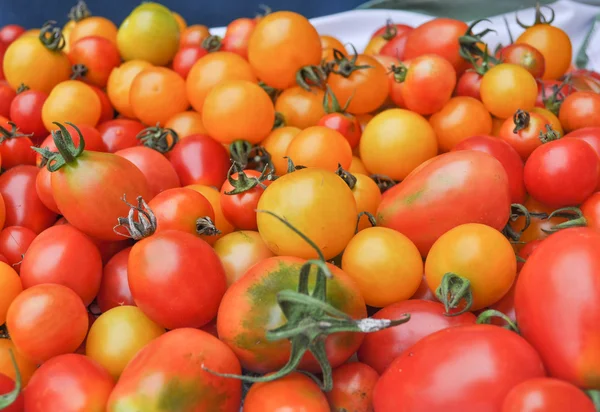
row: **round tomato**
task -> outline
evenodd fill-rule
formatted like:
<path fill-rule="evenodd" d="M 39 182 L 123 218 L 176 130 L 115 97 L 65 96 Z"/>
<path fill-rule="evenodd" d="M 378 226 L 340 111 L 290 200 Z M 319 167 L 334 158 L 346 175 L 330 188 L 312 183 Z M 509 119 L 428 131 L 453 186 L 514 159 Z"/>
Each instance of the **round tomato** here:
<path fill-rule="evenodd" d="M 164 127 L 175 131 L 181 140 L 193 134 L 206 134 L 207 132 L 202 122 L 202 115 L 192 110 L 181 112 L 171 117 L 167 122 Z"/>
<path fill-rule="evenodd" d="M 34 137 L 38 138 L 46 136 L 48 132 L 42 120 L 42 111 L 43 105 L 48 95 L 44 92 L 32 90 L 25 90 L 17 95 L 13 100 L 10 107 L 10 119 L 18 125 L 22 133 L 27 134 L 33 133 Z"/>
<path fill-rule="evenodd" d="M 276 175 L 280 176 L 287 173 L 288 165 L 288 161 L 286 158 L 286 153 L 289 146 L 294 137 L 301 132 L 301 129 L 289 126 L 285 126 L 280 128 L 275 129 L 261 142 L 261 146 L 270 154 L 272 162 L 274 166 Z"/>
<path fill-rule="evenodd" d="M 18 226 L 11 226 L 9 227 L 5 227 L 0 233 L 0 254 L 4 255 L 11 266 L 18 273 L 20 272 L 21 264 L 24 255 L 35 238 L 38 235 L 29 228 Z"/>
<path fill-rule="evenodd" d="M 277 98 L 275 105 L 275 110 L 282 115 L 286 126 L 296 127 L 302 129 L 316 125 L 325 114 L 323 103 L 324 91 L 314 88 L 308 91 L 298 86 L 285 89 Z"/>
<path fill-rule="evenodd" d="M 221 50 L 228 51 L 238 54 L 246 59 L 248 58 L 248 46 L 250 37 L 254 30 L 258 22 L 258 19 L 242 18 L 238 18 L 229 23 L 221 43 Z"/>
<path fill-rule="evenodd" d="M 0 155 L 3 170 L 7 170 L 19 165 L 34 165 L 36 156 L 34 151 L 30 148 L 34 145 L 29 136 L 22 134 L 14 123 L 6 121 L 0 117 Z"/>
<path fill-rule="evenodd" d="M 180 48 L 187 46 L 200 46 L 204 40 L 210 36 L 209 30 L 206 26 L 197 24 L 186 27 L 186 28 L 180 32 Z"/>
<path fill-rule="evenodd" d="M 550 378 L 538 378 L 525 381 L 517 385 L 507 394 L 502 405 L 502 412 L 535 412 L 536 410 L 547 412 L 561 412 L 571 410 L 582 412 L 592 412 L 596 411 L 594 405 L 581 389 L 567 382 L 561 380 Z"/>
<path fill-rule="evenodd" d="M 339 165 L 344 169 L 348 169 L 352 159 L 352 149 L 350 145 L 343 135 L 337 131 L 323 126 L 312 126 L 301 131 L 293 138 L 288 147 L 285 155 L 296 164 L 308 167 L 313 167 L 331 171 L 336 171 Z"/>
<path fill-rule="evenodd" d="M 97 296 L 97 303 L 101 311 L 105 312 L 115 307 L 126 305 L 135 305 L 129 286 L 127 272 L 128 259 L 131 251 L 131 246 L 119 252 L 112 257 L 104 267 L 100 287 Z"/>
<path fill-rule="evenodd" d="M 480 95 L 481 84 L 483 76 L 477 72 L 473 71 L 467 70 L 458 79 L 456 87 L 454 93 L 457 96 L 465 96 L 472 97 L 478 100 L 481 100 L 481 93 Z"/>
<path fill-rule="evenodd" d="M 362 129 L 356 116 L 346 113 L 332 112 L 321 117 L 317 124 L 319 126 L 323 126 L 337 131 L 345 137 L 352 149 L 356 148 L 359 144 L 362 133 Z"/>
<path fill-rule="evenodd" d="M 101 136 L 101 139 L 104 147 L 102 151 L 112 153 L 138 145 L 137 135 L 146 128 L 139 121 L 127 119 L 114 119 L 99 124 L 97 129 Z"/>
<path fill-rule="evenodd" d="M 366 169 L 363 173 L 355 173 L 353 177 L 357 180 L 352 188 L 352 192 L 354 196 L 359 214 L 365 212 L 367 212 L 374 216 L 381 201 L 381 192 L 376 182 L 366 174 Z M 372 226 L 368 216 L 363 215 L 358 222 L 358 231 L 361 231 Z M 352 170 L 352 164 L 350 168 Z"/>
<path fill-rule="evenodd" d="M 23 288 L 21 281 L 18 274 L 9 264 L 0 261 L 0 284 L 1 288 L 0 303 L 0 326 L 6 322 L 6 317 L 8 309 L 15 298 L 22 292 Z"/>
<path fill-rule="evenodd" d="M 596 115 L 600 109 L 600 95 L 592 92 L 580 92 L 579 91 L 571 94 L 565 98 L 560 107 L 559 116 L 560 121 L 565 131 L 567 132 L 586 127 L 596 127 L 600 126 L 600 121 Z"/>
<path fill-rule="evenodd" d="M 69 80 L 61 83 L 52 89 L 42 108 L 42 119 L 47 130 L 56 130 L 57 126 L 53 122 L 63 122 L 67 121 L 71 123 L 86 125 L 94 127 L 99 121 L 101 113 L 101 106 L 100 99 L 91 87 L 80 81 L 73 80 Z"/>
<path fill-rule="evenodd" d="M 182 186 L 197 184 L 221 187 L 226 178 L 230 165 L 229 155 L 225 147 L 208 136 L 202 135 L 191 135 L 176 144 L 173 150 L 168 153 L 168 157 L 179 177 Z"/>
<path fill-rule="evenodd" d="M 201 58 L 208 54 L 208 50 L 202 47 L 196 46 L 187 46 L 180 48 L 174 57 L 172 65 L 174 71 L 178 73 L 183 79 L 186 79 L 193 65 Z"/>
<path fill-rule="evenodd" d="M 97 362 L 111 374 L 113 379 L 117 380 L 129 361 L 147 344 L 165 333 L 164 329 L 152 321 L 138 308 L 134 306 L 118 306 L 107 311 L 100 315 L 90 328 L 86 341 L 86 356 Z"/>
<path fill-rule="evenodd" d="M 261 173 L 254 170 L 247 170 L 240 173 L 234 173 L 229 176 L 227 181 L 222 185 L 220 200 L 221 208 L 226 219 L 238 229 L 249 230 L 257 230 L 257 220 L 256 211 L 259 200 L 266 187 L 273 182 L 267 179 L 260 181 Z M 241 190 L 241 193 L 235 193 Z"/>
<path fill-rule="evenodd" d="M 520 43 L 514 43 L 501 49 L 499 53 L 499 58 L 504 62 L 519 65 L 526 69 L 537 79 L 542 77 L 545 71 L 545 57 L 534 47 L 525 43 Z"/>
<path fill-rule="evenodd" d="M 208 243 L 212 245 L 220 238 L 234 231 L 235 229 L 231 223 L 227 221 L 223 213 L 220 203 L 220 191 L 215 188 L 216 187 L 205 185 L 194 184 L 185 187 L 196 191 L 203 195 L 210 203 L 215 214 L 215 225 L 221 234 L 219 234 L 205 238 Z"/>
<path fill-rule="evenodd" d="M 115 44 L 105 38 L 98 36 L 85 37 L 70 45 L 69 58 L 72 64 L 76 66 L 80 73 L 83 80 L 101 88 L 106 87 L 109 76 L 112 70 L 120 65 L 121 59 L 119 52 Z"/>
<path fill-rule="evenodd" d="M 15 298 L 8 309 L 6 324 L 13 343 L 19 352 L 29 359 L 38 363 L 42 363 L 58 355 L 75 351 L 83 342 L 88 330 L 88 317 L 86 308 L 78 295 L 68 287 L 57 284 L 41 284 L 26 289 Z"/>
<path fill-rule="evenodd" d="M 89 16 L 77 22 L 74 26 L 70 34 L 69 44 L 72 45 L 81 39 L 86 37 L 97 36 L 105 38 L 115 44 L 117 43 L 117 28 L 113 22 L 107 18 L 99 16 Z"/>
<path fill-rule="evenodd" d="M 394 57 L 400 60 L 405 60 L 405 50 L 408 37 L 413 28 L 409 26 L 401 25 L 396 25 L 396 34 L 393 38 L 386 42 L 383 46 L 380 51 L 380 55 Z M 402 28 L 398 26 L 403 26 Z"/>
<path fill-rule="evenodd" d="M 0 30 L 0 42 L 4 44 L 9 45 L 22 35 L 26 30 L 26 29 L 19 25 L 15 24 L 4 25 Z"/>
<path fill-rule="evenodd" d="M 519 109 L 527 111 L 534 107 L 537 95 L 537 84 L 534 77 L 524 68 L 515 64 L 503 63 L 491 68 L 482 78 L 480 91 L 482 101 L 489 112 L 498 118 L 505 119 L 511 116 Z"/>
<path fill-rule="evenodd" d="M 556 138 L 554 135 L 547 135 L 548 127 L 549 123 L 545 117 L 537 113 L 523 111 L 519 109 L 511 118 L 507 118 L 503 123 L 498 133 L 498 137 L 505 141 L 513 147 L 521 157 L 524 162 L 536 148 L 542 145 L 544 141 Z"/>
<path fill-rule="evenodd" d="M 333 389 L 326 394 L 331 410 L 336 411 L 343 411 L 368 412 L 372 411 L 372 393 L 375 385 L 379 377 L 378 373 L 368 365 L 358 362 L 352 362 L 340 366 L 333 371 Z"/>
<path fill-rule="evenodd" d="M 136 118 L 132 108 L 130 100 L 130 92 L 134 79 L 144 70 L 153 66 L 149 63 L 142 60 L 132 60 L 121 64 L 118 68 L 113 69 L 108 79 L 107 88 L 107 94 L 114 108 L 123 116 L 129 118 Z"/>
<path fill-rule="evenodd" d="M 531 46 L 538 50 L 544 58 L 545 64 L 542 79 L 557 79 L 564 75 L 571 65 L 572 57 L 572 46 L 569 36 L 560 28 L 547 24 L 542 23 L 536 24 L 526 29 L 516 40 L 515 44 L 526 44 Z"/>

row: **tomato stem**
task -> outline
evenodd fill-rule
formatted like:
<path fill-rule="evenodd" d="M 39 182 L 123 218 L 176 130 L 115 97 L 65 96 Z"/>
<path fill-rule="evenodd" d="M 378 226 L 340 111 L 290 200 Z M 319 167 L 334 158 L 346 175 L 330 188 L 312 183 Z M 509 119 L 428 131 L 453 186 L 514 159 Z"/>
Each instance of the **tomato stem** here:
<path fill-rule="evenodd" d="M 50 172 L 54 172 L 62 168 L 65 164 L 69 164 L 75 162 L 77 158 L 83 153 L 85 146 L 84 138 L 77 126 L 68 122 L 65 123 L 75 129 L 79 136 L 79 147 L 75 147 L 71 134 L 61 123 L 53 122 L 59 129 L 51 132 L 54 142 L 59 152 L 52 152 L 46 148 L 30 147 L 35 151 L 43 156 L 47 163 L 47 167 Z"/>
<path fill-rule="evenodd" d="M 273 130 L 284 127 L 286 124 L 284 115 L 280 112 L 278 112 L 276 111 L 273 125 L 272 130 Z"/>
<path fill-rule="evenodd" d="M 266 165 L 259 177 L 248 177 L 243 168 L 239 163 L 234 161 L 228 172 L 227 177 L 228 182 L 234 189 L 223 193 L 226 195 L 237 195 L 248 191 L 258 186 L 265 190 L 267 188 L 262 182 L 266 180 L 275 180 L 274 171 L 270 165 Z M 232 178 L 234 173 L 237 174 L 237 179 Z"/>
<path fill-rule="evenodd" d="M 511 204 L 511 212 L 509 218 L 509 220 L 502 231 L 502 232 L 509 240 L 517 242 L 525 231 L 528 229 L 531 223 L 531 219 L 532 215 L 524 205 L 519 204 Z M 520 217 L 525 217 L 525 223 L 523 227 L 520 231 L 516 232 L 509 223 L 514 222 Z"/>
<path fill-rule="evenodd" d="M 297 170 L 303 169 L 307 167 L 300 165 L 295 165 L 290 157 L 286 156 L 283 158 L 287 159 L 288 166 L 287 171 L 287 173 L 291 173 Z"/>
<path fill-rule="evenodd" d="M 359 227 L 361 219 L 363 216 L 367 216 L 368 220 L 372 227 L 374 227 L 377 225 L 376 218 L 374 215 L 367 211 L 361 211 L 358 215 L 357 223 L 356 226 L 355 230 L 355 234 L 359 232 Z"/>
<path fill-rule="evenodd" d="M 530 121 L 530 114 L 526 111 L 519 109 L 518 109 L 513 116 L 513 122 L 515 126 L 513 130 L 513 133 L 517 133 L 522 130 L 526 129 L 529 125 Z"/>
<path fill-rule="evenodd" d="M 56 21 L 46 21 L 42 27 L 40 31 L 39 38 L 41 42 L 48 50 L 56 52 L 61 51 L 66 45 L 66 41 L 63 34 L 61 29 L 56 26 Z"/>
<path fill-rule="evenodd" d="M 311 91 L 312 87 L 324 88 L 326 84 L 327 80 L 328 74 L 324 68 L 324 66 L 310 65 L 301 68 L 296 74 L 296 81 L 297 85 L 307 91 Z"/>
<path fill-rule="evenodd" d="M 2 126 L 0 126 L 0 144 L 9 139 L 23 137 L 32 137 L 34 133 L 28 134 L 19 133 L 17 125 L 13 122 L 8 122 L 8 123 L 11 127 L 10 131 L 5 128 Z"/>
<path fill-rule="evenodd" d="M 324 94 L 323 103 L 324 111 L 328 114 L 336 113 L 345 114 L 349 105 L 354 95 L 355 90 L 350 97 L 346 102 L 342 108 L 337 98 L 329 86 L 330 85 L 326 85 L 326 90 Z"/>
<path fill-rule="evenodd" d="M 115 233 L 124 237 L 139 240 L 149 236 L 155 233 L 157 226 L 157 221 L 155 215 L 141 196 L 137 197 L 137 205 L 130 204 L 127 200 L 125 193 L 122 199 L 130 208 L 129 212 L 127 217 L 118 217 L 118 224 L 112 229 Z M 128 232 L 125 234 L 119 231 L 122 226 Z"/>
<path fill-rule="evenodd" d="M 563 88 L 567 86 L 567 95 L 571 92 L 572 86 L 571 75 L 567 74 L 563 79 L 560 85 L 552 85 L 552 92 L 550 96 L 546 96 L 546 91 L 543 82 L 541 90 L 542 92 L 542 100 L 546 109 L 550 111 L 554 114 L 558 116 L 560 109 L 561 105 L 565 98 L 565 94 L 563 92 Z"/>
<path fill-rule="evenodd" d="M 265 83 L 261 81 L 257 84 L 269 95 L 274 104 L 281 91 L 273 87 L 269 86 Z"/>
<path fill-rule="evenodd" d="M 86 77 L 88 73 L 88 68 L 83 64 L 76 64 L 72 66 L 72 73 L 70 79 L 73 80 L 82 79 Z"/>
<path fill-rule="evenodd" d="M 390 72 L 393 73 L 394 80 L 396 83 L 400 83 L 404 82 L 406 77 L 408 73 L 408 68 L 401 62 L 397 64 L 392 64 L 390 67 Z"/>
<path fill-rule="evenodd" d="M 17 89 L 16 91 L 17 95 L 22 93 L 30 89 L 31 88 L 23 83 L 21 83 Z"/>
<path fill-rule="evenodd" d="M 540 131 L 539 138 L 543 144 L 549 143 L 549 142 L 557 140 L 561 137 L 558 132 L 553 129 L 550 124 L 546 124 L 545 126 L 546 128 L 546 132 Z"/>
<path fill-rule="evenodd" d="M 143 145 L 164 154 L 172 150 L 179 140 L 179 137 L 175 130 L 168 128 L 162 128 L 158 122 L 155 127 L 148 127 L 140 132 L 136 137 L 137 139 L 141 141 Z"/>
<path fill-rule="evenodd" d="M 0 395 L 0 410 L 6 409 L 16 401 L 21 392 L 22 386 L 22 377 L 14 354 L 12 349 L 8 349 L 11 362 L 15 371 L 15 388 L 7 394 Z"/>
<path fill-rule="evenodd" d="M 229 148 L 231 161 L 236 163 L 243 169 L 264 170 L 267 166 L 274 169 L 273 162 L 272 164 L 271 156 L 265 148 L 261 146 L 255 146 L 247 141 L 239 139 L 231 143 Z"/>
<path fill-rule="evenodd" d="M 492 319 L 496 317 L 502 319 L 506 324 L 506 328 L 520 334 L 520 331 L 516 323 L 505 314 L 497 310 L 493 309 L 488 309 L 478 315 L 476 322 L 478 324 L 490 324 Z"/>
<path fill-rule="evenodd" d="M 477 24 L 483 21 L 491 23 L 489 19 L 481 19 L 472 23 L 463 36 L 459 37 L 459 53 L 461 57 L 472 64 L 478 74 L 482 75 L 489 70 L 490 64 L 495 65 L 501 63 L 498 59 L 489 54 L 487 44 L 483 41 L 483 37 L 488 34 L 497 32 L 493 29 L 485 29 L 479 33 L 474 33 L 473 30 Z M 484 50 L 481 49 L 480 45 L 485 45 Z M 481 60 L 481 64 L 477 64 L 479 60 Z"/>
<path fill-rule="evenodd" d="M 533 25 L 527 25 L 521 22 L 516 13 L 515 18 L 518 25 L 524 29 L 527 29 L 540 24 L 548 24 L 548 25 L 552 24 L 555 18 L 555 13 L 552 7 L 545 5 L 540 5 L 538 0 L 535 7 L 535 19 Z M 545 7 L 550 10 L 552 16 L 548 19 L 544 15 L 542 11 L 542 7 Z"/>
<path fill-rule="evenodd" d="M 560 217 L 569 219 L 568 221 L 553 226 L 549 229 L 542 229 L 545 233 L 550 234 L 554 233 L 560 230 L 577 227 L 587 227 L 588 223 L 580 208 L 574 207 L 564 207 L 566 208 L 561 208 L 554 211 L 547 217 L 548 221 L 554 217 Z"/>
<path fill-rule="evenodd" d="M 596 411 L 600 412 L 600 390 L 595 390 L 591 389 L 585 391 L 587 395 L 592 401 L 596 410 Z"/>
<path fill-rule="evenodd" d="M 449 272 L 444 275 L 440 284 L 436 291 L 436 297 L 444 304 L 446 312 L 445 316 L 457 316 L 470 310 L 473 303 L 473 299 L 472 292 L 469 280 L 454 273 Z M 466 305 L 461 309 L 459 311 L 450 313 L 451 309 L 455 309 L 464 298 Z"/>
<path fill-rule="evenodd" d="M 396 26 L 391 19 L 387 19 L 386 22 L 385 32 L 384 33 L 381 37 L 386 40 L 388 41 L 396 37 L 397 33 L 397 28 Z"/>
<path fill-rule="evenodd" d="M 373 66 L 369 65 L 357 65 L 356 63 L 358 56 L 357 52 L 353 45 L 349 45 L 353 48 L 353 55 L 350 59 L 340 51 L 336 49 L 333 50 L 334 59 L 335 63 L 331 71 L 336 74 L 340 75 L 346 78 L 350 77 L 355 71 L 373 68 Z"/>
<path fill-rule="evenodd" d="M 369 177 L 375 181 L 375 182 L 379 188 L 382 194 L 398 183 L 386 175 L 374 174 Z"/>
<path fill-rule="evenodd" d="M 355 187 L 357 181 L 356 177 L 349 172 L 342 168 L 341 164 L 338 163 L 338 167 L 335 173 L 348 185 L 351 190 Z"/>
<path fill-rule="evenodd" d="M 74 22 L 78 22 L 82 20 L 91 16 L 91 13 L 87 5 L 84 0 L 79 0 L 70 10 L 68 14 L 68 18 Z"/>
<path fill-rule="evenodd" d="M 221 37 L 214 35 L 210 35 L 202 41 L 201 46 L 203 48 L 209 53 L 214 52 L 220 50 L 220 49 L 222 45 L 222 41 Z"/>

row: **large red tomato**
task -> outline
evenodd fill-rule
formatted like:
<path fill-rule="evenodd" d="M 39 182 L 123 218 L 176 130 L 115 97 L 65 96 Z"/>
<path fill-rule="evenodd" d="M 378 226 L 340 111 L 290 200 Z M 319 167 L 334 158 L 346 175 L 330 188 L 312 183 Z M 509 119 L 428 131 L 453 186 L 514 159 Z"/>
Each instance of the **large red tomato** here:
<path fill-rule="evenodd" d="M 567 411 L 588 412 L 596 412 L 593 402 L 585 394 L 582 390 L 567 382 L 551 378 L 537 378 L 525 381 L 515 386 L 507 395 L 502 405 L 502 412 L 563 412 Z"/>

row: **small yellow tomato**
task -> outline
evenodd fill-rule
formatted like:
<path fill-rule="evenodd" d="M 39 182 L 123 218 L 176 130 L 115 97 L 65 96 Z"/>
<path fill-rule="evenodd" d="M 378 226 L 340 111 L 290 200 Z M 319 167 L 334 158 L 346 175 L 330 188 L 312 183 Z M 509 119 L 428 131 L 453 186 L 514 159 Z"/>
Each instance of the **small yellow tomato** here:
<path fill-rule="evenodd" d="M 131 60 L 124 63 L 120 66 L 112 70 L 107 83 L 107 94 L 111 103 L 118 112 L 122 115 L 129 118 L 136 118 L 130 102 L 130 90 L 135 77 L 145 69 L 153 66 L 149 63 L 142 60 Z"/>
<path fill-rule="evenodd" d="M 535 104 L 538 92 L 537 82 L 533 76 L 524 68 L 518 65 L 507 63 L 502 63 L 492 68 L 483 76 L 480 88 L 481 99 L 488 111 L 493 115 L 499 118 L 504 119 L 510 117 L 519 109 L 527 111 L 531 110 Z"/>
<path fill-rule="evenodd" d="M 53 130 L 58 128 L 52 123 L 57 122 L 61 123 L 68 122 L 78 125 L 83 124 L 95 127 L 100 117 L 102 108 L 100 100 L 96 92 L 89 86 L 81 81 L 73 80 L 67 80 L 54 87 L 42 107 L 42 119 L 47 130 Z"/>

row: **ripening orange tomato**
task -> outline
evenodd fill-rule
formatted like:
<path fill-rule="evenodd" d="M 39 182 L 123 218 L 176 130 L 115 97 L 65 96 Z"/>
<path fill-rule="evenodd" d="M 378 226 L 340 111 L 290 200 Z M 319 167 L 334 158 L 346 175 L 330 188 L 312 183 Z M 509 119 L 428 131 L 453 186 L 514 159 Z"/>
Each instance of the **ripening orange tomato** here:
<path fill-rule="evenodd" d="M 191 68 L 186 79 L 186 88 L 188 98 L 192 106 L 197 112 L 202 113 L 205 100 L 209 92 L 218 84 L 227 80 L 245 80 L 251 82 L 256 82 L 257 80 L 250 64 L 243 58 L 236 53 L 228 52 L 214 52 L 207 55 L 198 60 Z"/>
<path fill-rule="evenodd" d="M 360 174 L 369 175 L 369 173 L 361 159 L 357 156 L 353 156 L 350 167 L 349 167 L 348 171 L 351 173 L 355 174 L 360 173 Z"/>
<path fill-rule="evenodd" d="M 131 60 L 112 70 L 107 85 L 107 94 L 111 103 L 118 112 L 122 115 L 129 118 L 136 118 L 130 103 L 130 92 L 131 86 L 136 76 L 144 70 L 153 66 L 149 63 L 142 60 Z"/>
<path fill-rule="evenodd" d="M 130 104 L 136 118 L 148 125 L 155 125 L 156 123 L 165 124 L 173 115 L 184 111 L 190 106 L 186 94 L 185 80 L 177 73 L 170 69 L 162 67 L 150 67 L 145 69 L 136 76 L 131 84 L 130 93 Z"/>
<path fill-rule="evenodd" d="M 240 139 L 256 144 L 263 140 L 270 132 L 273 126 L 275 118 L 275 111 L 272 100 L 264 90 L 256 84 L 245 80 L 229 80 L 221 83 L 214 87 L 208 94 L 204 103 L 202 114 L 203 123 L 210 136 L 222 143 L 231 143 Z"/>
<path fill-rule="evenodd" d="M 106 18 L 98 16 L 91 16 L 77 22 L 71 31 L 69 40 L 71 45 L 84 37 L 97 36 L 105 38 L 109 40 L 115 45 L 117 42 L 117 27 L 112 21 Z"/>
<path fill-rule="evenodd" d="M 286 158 L 286 152 L 291 142 L 296 135 L 302 131 L 296 127 L 286 126 L 275 129 L 262 141 L 261 146 L 270 154 L 273 165 L 274 166 L 276 175 L 280 176 L 287 173 L 288 166 L 288 162 Z"/>
<path fill-rule="evenodd" d="M 322 59 L 328 62 L 334 60 L 334 50 L 337 50 L 341 52 L 345 55 L 347 55 L 347 51 L 344 45 L 335 37 L 327 35 L 320 35 L 322 50 Z"/>
<path fill-rule="evenodd" d="M 314 88 L 309 91 L 297 86 L 284 90 L 278 97 L 275 104 L 275 110 L 283 115 L 285 125 L 304 129 L 308 127 L 317 125 L 318 121 L 326 114 L 323 105 L 323 100 L 324 94 L 323 90 Z"/>
<path fill-rule="evenodd" d="M 94 127 L 100 118 L 102 108 L 100 100 L 95 91 L 88 85 L 80 81 L 74 80 L 67 80 L 54 87 L 45 101 L 42 108 L 42 119 L 47 130 L 54 130 L 58 128 L 53 122 L 65 123 L 69 122 L 79 125 L 86 125 Z"/>
<path fill-rule="evenodd" d="M 569 68 L 572 60 L 572 45 L 569 36 L 560 28 L 547 24 L 537 24 L 526 29 L 517 39 L 515 43 L 524 43 L 534 47 L 543 55 L 545 63 L 545 70 L 542 78 L 545 80 L 554 80 L 559 78 L 565 74 Z"/>
<path fill-rule="evenodd" d="M 323 126 L 314 126 L 303 130 L 294 137 L 287 149 L 286 154 L 296 165 L 301 165 L 307 167 L 314 167 L 332 171 L 337 170 L 339 163 L 346 171 L 349 167 L 352 160 L 352 150 L 348 142 L 340 132 Z"/>
<path fill-rule="evenodd" d="M 19 275 L 10 265 L 4 262 L 0 262 L 0 326 L 6 322 L 6 316 L 8 308 L 17 295 L 22 292 L 23 289 Z"/>
<path fill-rule="evenodd" d="M 208 134 L 202 122 L 202 115 L 199 113 L 190 110 L 190 111 L 181 112 L 174 115 L 167 121 L 164 127 L 172 129 L 177 133 L 179 138 L 181 139 L 194 134 Z"/>

